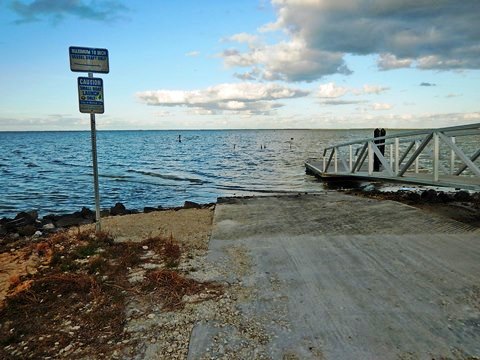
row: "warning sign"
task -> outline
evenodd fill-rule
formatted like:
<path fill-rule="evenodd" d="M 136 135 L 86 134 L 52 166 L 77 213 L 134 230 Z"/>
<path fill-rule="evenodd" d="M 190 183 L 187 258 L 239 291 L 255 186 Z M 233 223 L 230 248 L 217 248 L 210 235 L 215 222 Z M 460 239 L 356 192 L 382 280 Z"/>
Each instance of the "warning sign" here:
<path fill-rule="evenodd" d="M 78 77 L 78 85 L 79 107 L 81 113 L 89 113 L 93 114 L 96 113 L 100 114 L 104 113 L 104 102 L 103 81 L 101 78 L 85 77 Z"/>
<path fill-rule="evenodd" d="M 73 47 L 73 46 L 69 48 L 70 67 L 71 71 L 84 72 L 109 73 L 109 58 L 107 49 L 90 48 L 82 47 Z"/>

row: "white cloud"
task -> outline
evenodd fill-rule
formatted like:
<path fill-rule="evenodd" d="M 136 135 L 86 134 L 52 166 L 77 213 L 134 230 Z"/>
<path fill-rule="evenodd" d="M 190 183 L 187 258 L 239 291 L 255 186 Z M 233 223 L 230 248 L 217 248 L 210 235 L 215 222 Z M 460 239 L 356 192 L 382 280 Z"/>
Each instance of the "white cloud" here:
<path fill-rule="evenodd" d="M 386 91 L 390 89 L 389 88 L 376 85 L 373 85 L 365 84 L 362 89 L 364 94 L 377 94 L 377 95 Z"/>
<path fill-rule="evenodd" d="M 392 105 L 387 103 L 374 103 L 372 104 L 371 105 L 371 109 L 376 111 L 383 110 L 388 110 L 392 109 Z"/>
<path fill-rule="evenodd" d="M 253 47 L 246 52 L 241 52 L 235 49 L 226 50 L 219 55 L 228 67 L 255 67 L 263 80 L 308 81 L 313 81 L 325 75 L 338 72 L 346 74 L 350 73 L 343 60 L 343 53 L 326 52 L 310 48 L 307 45 L 301 38 L 295 38 L 290 41 L 285 41 L 272 45 L 264 45 Z"/>
<path fill-rule="evenodd" d="M 254 44 L 258 42 L 260 38 L 256 35 L 250 34 L 243 32 L 244 33 L 239 33 L 223 39 L 223 41 L 236 42 L 241 43 Z"/>
<path fill-rule="evenodd" d="M 293 98 L 306 96 L 310 93 L 304 90 L 296 89 L 276 84 L 244 83 L 225 83 L 199 90 L 182 91 L 180 90 L 165 90 L 145 91 L 137 93 L 136 96 L 140 101 L 148 105 L 167 106 L 183 106 L 191 108 L 198 114 L 219 114 L 225 112 L 256 114 L 266 114 L 284 105 L 275 101 L 283 99 Z"/>
<path fill-rule="evenodd" d="M 476 0 L 449 1 L 443 0 L 271 0 L 277 14 L 277 20 L 258 28 L 259 35 L 274 31 L 283 31 L 284 39 L 278 43 L 265 45 L 257 43 L 244 52 L 233 48 L 220 54 L 227 66 L 244 67 L 255 67 L 259 69 L 259 78 L 266 80 L 305 81 L 314 81 L 326 75 L 337 73 L 350 74 L 344 59 L 345 54 L 364 55 L 378 54 L 378 67 L 383 70 L 411 67 L 422 69 L 480 69 L 480 54 L 478 16 L 480 12 L 480 1 Z M 245 42 L 252 34 L 237 34 L 238 40 Z"/>
<path fill-rule="evenodd" d="M 200 52 L 198 51 L 189 51 L 191 52 L 187 52 L 185 55 L 185 56 L 192 57 L 196 57 L 200 55 Z"/>
<path fill-rule="evenodd" d="M 348 91 L 349 93 L 349 89 L 344 87 L 338 86 L 335 83 L 331 82 L 329 83 L 320 85 L 319 90 L 317 94 L 318 97 L 323 98 L 336 98 L 344 96 Z"/>
<path fill-rule="evenodd" d="M 366 95 L 373 94 L 378 95 L 390 89 L 389 88 L 377 85 L 366 84 L 361 88 L 349 88 L 336 85 L 333 81 L 319 86 L 319 90 L 316 94 L 317 97 L 323 99 L 332 99 L 342 97 L 350 93 L 357 95 Z M 343 101 L 342 104 L 351 103 L 349 104 L 363 102 L 361 101 Z M 321 101 L 326 104 L 328 103 L 335 104 L 331 101 Z"/>

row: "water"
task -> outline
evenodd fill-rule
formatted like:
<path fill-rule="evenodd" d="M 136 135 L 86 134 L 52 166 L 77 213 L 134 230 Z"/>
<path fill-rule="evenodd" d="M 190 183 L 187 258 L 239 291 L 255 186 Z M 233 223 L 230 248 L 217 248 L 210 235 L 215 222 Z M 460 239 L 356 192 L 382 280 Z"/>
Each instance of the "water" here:
<path fill-rule="evenodd" d="M 371 136 L 371 130 L 220 130 L 216 131 L 99 131 L 97 136 L 101 207 L 108 208 L 121 201 L 129 209 L 141 209 L 145 206 L 180 206 L 187 200 L 203 203 L 215 202 L 218 196 L 235 196 L 274 192 L 313 192 L 322 190 L 322 185 L 313 177 L 305 174 L 304 160 L 310 157 L 318 157 L 322 148 L 338 143 Z M 12 217 L 19 211 L 35 209 L 42 215 L 50 213 L 65 213 L 77 211 L 83 206 L 94 209 L 90 132 L 0 132 L 0 216 Z M 180 134 L 182 142 L 177 142 Z"/>

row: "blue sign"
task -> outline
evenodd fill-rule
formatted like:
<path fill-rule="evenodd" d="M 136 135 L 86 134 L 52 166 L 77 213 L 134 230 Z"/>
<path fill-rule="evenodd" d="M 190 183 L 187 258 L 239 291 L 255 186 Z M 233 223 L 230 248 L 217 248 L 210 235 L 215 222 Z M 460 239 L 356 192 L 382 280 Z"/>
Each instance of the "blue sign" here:
<path fill-rule="evenodd" d="M 91 48 L 81 47 L 75 47 L 71 46 L 73 47 L 69 47 L 70 67 L 71 71 L 80 72 L 109 73 L 109 63 L 108 50 L 106 49 Z"/>
<path fill-rule="evenodd" d="M 104 113 L 104 102 L 103 81 L 101 78 L 85 77 L 79 77 L 77 82 L 78 86 L 79 108 L 81 113 L 88 113 L 92 114 L 96 113 L 100 114 Z"/>

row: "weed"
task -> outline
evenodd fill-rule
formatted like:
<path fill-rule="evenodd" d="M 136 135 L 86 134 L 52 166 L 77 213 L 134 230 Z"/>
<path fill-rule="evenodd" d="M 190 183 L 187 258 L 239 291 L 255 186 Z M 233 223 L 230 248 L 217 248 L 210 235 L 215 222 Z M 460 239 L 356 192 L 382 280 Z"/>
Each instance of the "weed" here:
<path fill-rule="evenodd" d="M 184 304 L 183 299 L 184 295 L 196 295 L 202 293 L 207 294 L 201 299 L 204 300 L 217 297 L 222 293 L 222 289 L 221 285 L 211 282 L 201 282 L 187 278 L 178 272 L 161 268 L 160 270 L 151 271 L 146 275 L 147 281 L 144 286 L 144 290 L 150 291 L 161 296 L 163 307 L 167 310 L 173 310 L 179 308 L 183 308 Z"/>

